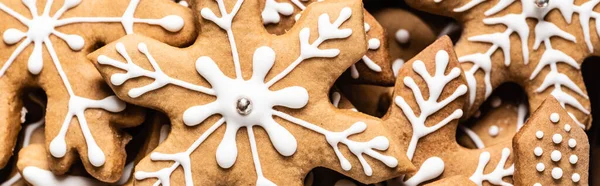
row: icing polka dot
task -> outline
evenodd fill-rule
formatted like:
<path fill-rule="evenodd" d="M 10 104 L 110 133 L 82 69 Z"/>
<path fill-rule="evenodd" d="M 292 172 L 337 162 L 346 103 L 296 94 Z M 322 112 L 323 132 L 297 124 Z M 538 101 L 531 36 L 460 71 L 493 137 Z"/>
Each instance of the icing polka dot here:
<path fill-rule="evenodd" d="M 502 100 L 498 97 L 493 97 L 491 101 L 491 106 L 495 108 L 499 107 L 502 103 Z"/>
<path fill-rule="evenodd" d="M 532 186 L 543 186 L 539 183 L 536 183 Z"/>
<path fill-rule="evenodd" d="M 536 147 L 534 150 L 534 154 L 539 157 L 540 156 L 543 154 L 543 151 L 541 147 Z"/>
<path fill-rule="evenodd" d="M 553 168 L 551 173 L 553 178 L 557 180 L 561 178 L 563 176 L 563 172 L 561 168 L 557 167 Z"/>
<path fill-rule="evenodd" d="M 558 144 L 562 142 L 562 136 L 559 134 L 554 134 L 552 138 L 552 141 L 556 144 Z"/>
<path fill-rule="evenodd" d="M 578 183 L 580 179 L 580 175 L 578 173 L 574 173 L 571 177 L 572 181 L 577 183 L 577 181 Z"/>
<path fill-rule="evenodd" d="M 489 129 L 488 131 L 490 136 L 495 137 L 499 134 L 499 130 L 498 126 L 494 125 L 492 125 Z"/>
<path fill-rule="evenodd" d="M 407 30 L 403 29 L 400 29 L 396 32 L 395 37 L 396 35 L 396 39 L 399 43 L 404 44 L 408 43 L 410 39 L 410 34 Z"/>
<path fill-rule="evenodd" d="M 544 135 L 545 134 L 541 131 L 537 131 L 536 134 L 535 134 L 538 139 L 542 139 Z"/>
<path fill-rule="evenodd" d="M 568 124 L 565 124 L 564 129 L 566 132 L 570 132 L 571 128 L 572 127 Z"/>
<path fill-rule="evenodd" d="M 575 155 L 571 155 L 569 158 L 569 162 L 572 164 L 576 164 L 578 160 L 578 157 Z"/>
<path fill-rule="evenodd" d="M 561 119 L 560 118 L 559 114 L 555 113 L 552 113 L 550 116 L 550 120 L 554 123 L 559 123 L 557 122 Z"/>
<path fill-rule="evenodd" d="M 560 151 L 556 150 L 554 150 L 553 152 L 552 150 L 551 157 L 552 161 L 557 162 L 560 160 L 562 155 Z"/>
<path fill-rule="evenodd" d="M 576 140 L 572 138 L 568 140 L 568 146 L 571 148 L 575 148 L 577 143 L 576 144 Z"/>
<path fill-rule="evenodd" d="M 536 170 L 539 172 L 541 172 L 545 170 L 545 165 L 542 163 L 538 163 L 536 166 Z"/>

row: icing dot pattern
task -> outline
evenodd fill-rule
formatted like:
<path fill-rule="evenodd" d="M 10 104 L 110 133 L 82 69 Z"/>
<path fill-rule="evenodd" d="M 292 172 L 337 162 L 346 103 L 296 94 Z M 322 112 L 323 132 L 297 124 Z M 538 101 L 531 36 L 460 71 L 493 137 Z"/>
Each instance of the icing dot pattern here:
<path fill-rule="evenodd" d="M 577 143 L 576 139 L 569 137 L 572 127 L 571 125 L 565 123 L 563 127 L 558 126 L 560 119 L 560 115 L 557 113 L 552 113 L 549 118 L 550 122 L 558 128 L 556 129 L 563 129 L 553 134 L 551 138 L 553 145 L 555 149 L 551 149 L 549 154 L 551 162 L 548 165 L 547 162 L 542 162 L 542 159 L 544 150 L 542 145 L 536 146 L 533 150 L 535 156 L 539 162 L 535 166 L 536 172 L 542 173 L 546 170 L 546 166 L 552 167 L 551 171 L 551 175 L 552 179 L 557 180 L 562 179 L 564 172 L 563 168 L 571 168 L 569 167 L 565 167 L 561 168 L 559 165 L 560 160 L 562 159 L 562 155 L 565 154 L 565 157 L 571 165 L 576 165 L 578 161 L 578 156 L 574 154 L 568 155 L 571 152 L 561 152 L 560 148 L 563 140 L 563 136 L 560 131 L 566 132 L 567 141 L 566 145 L 572 150 L 576 147 Z M 581 178 L 580 174 L 576 173 L 572 173 L 570 177 L 573 183 L 578 183 Z M 538 141 L 542 140 L 544 136 L 544 132 L 541 130 L 537 130 L 535 133 L 535 137 Z M 535 183 L 534 186 L 541 186 L 541 183 Z"/>

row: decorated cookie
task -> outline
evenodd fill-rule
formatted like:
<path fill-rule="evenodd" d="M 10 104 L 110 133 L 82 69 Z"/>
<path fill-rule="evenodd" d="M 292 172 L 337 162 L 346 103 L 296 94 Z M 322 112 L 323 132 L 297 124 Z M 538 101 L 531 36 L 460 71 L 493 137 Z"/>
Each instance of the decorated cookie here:
<path fill-rule="evenodd" d="M 436 35 L 432 29 L 428 27 L 425 22 L 411 12 L 398 8 L 385 8 L 374 13 L 374 16 L 387 32 L 387 42 L 389 46 L 389 51 L 391 66 L 395 77 L 397 75 L 399 70 L 404 64 L 408 60 L 412 58 L 426 47 L 435 41 Z M 402 21 L 397 20 L 402 18 Z"/>
<path fill-rule="evenodd" d="M 493 1 L 471 0 L 406 0 L 408 4 L 418 9 L 455 18 L 464 25 L 464 30 L 461 38 L 456 45 L 456 52 L 463 67 L 470 91 L 468 101 L 471 108 L 478 108 L 492 92 L 495 88 L 505 82 L 516 82 L 524 88 L 529 100 L 530 110 L 535 110 L 549 94 L 555 97 L 563 108 L 567 109 L 569 116 L 573 118 L 577 126 L 589 128 L 591 123 L 590 106 L 580 69 L 580 65 L 586 57 L 597 54 L 595 48 L 599 42 L 597 35 L 593 34 L 590 28 L 590 21 L 597 19 L 595 8 L 599 1 L 588 1 L 576 3 L 572 0 L 520 1 L 509 0 Z M 469 116 L 476 111 L 471 109 Z"/>
<path fill-rule="evenodd" d="M 119 97 L 128 102 L 165 112 L 170 118 L 173 126 L 168 138 L 135 167 L 136 185 L 198 185 L 269 185 L 278 184 L 301 185 L 308 171 L 316 167 L 328 168 L 364 183 L 377 183 L 415 170 L 407 158 L 404 146 L 398 139 L 399 132 L 390 129 L 403 123 L 393 123 L 349 110 L 336 108 L 330 103 L 329 95 L 332 85 L 339 76 L 367 52 L 367 40 L 365 36 L 362 3 L 356 0 L 331 0 L 311 5 L 303 13 L 296 24 L 287 33 L 278 36 L 268 33 L 263 24 L 257 1 L 218 0 L 192 3 L 194 10 L 199 12 L 202 30 L 196 43 L 185 49 L 171 47 L 149 38 L 137 35 L 127 36 L 98 50 L 88 57 L 96 62 L 97 68 Z M 404 118 L 399 112 L 394 118 Z"/>
<path fill-rule="evenodd" d="M 118 128 L 129 127 L 141 123 L 143 115 L 134 109 L 125 110 L 126 105 L 113 95 L 93 66 L 86 58 L 87 54 L 105 43 L 115 40 L 124 35 L 138 32 L 174 45 L 183 45 L 193 40 L 194 26 L 189 10 L 169 0 L 108 0 L 98 1 L 88 0 L 40 1 L 32 0 L 18 1 L 0 1 L 0 29 L 3 33 L 0 45 L 0 128 L 0 166 L 4 166 L 14 147 L 20 127 L 20 112 L 23 104 L 19 98 L 25 88 L 39 87 L 44 90 L 48 98 L 45 133 L 47 150 L 51 156 L 50 169 L 57 174 L 65 173 L 80 156 L 87 171 L 96 178 L 108 182 L 116 181 L 120 177 L 125 157 L 124 147 L 130 137 L 121 132 Z"/>
<path fill-rule="evenodd" d="M 364 30 L 366 33 L 368 42 L 367 49 L 367 53 L 355 64 L 350 67 L 347 78 L 352 80 L 352 82 L 376 84 L 392 85 L 395 79 L 391 66 L 388 51 L 388 42 L 386 39 L 386 33 L 384 29 L 372 15 L 365 10 L 364 13 Z M 297 19 L 302 16 L 302 12 L 311 4 L 322 1 L 323 0 L 260 0 L 264 1 L 261 5 L 262 10 L 261 14 L 266 28 L 271 33 L 279 35 L 288 32 L 296 22 Z"/>
<path fill-rule="evenodd" d="M 515 185 L 588 185 L 590 147 L 587 136 L 582 128 L 576 126 L 575 122 L 561 106 L 559 101 L 552 97 L 550 97 L 536 110 L 528 121 L 515 137 L 513 146 L 517 157 L 515 164 L 515 174 L 513 178 Z"/>
<path fill-rule="evenodd" d="M 387 117 L 400 113 L 406 115 L 406 121 L 392 117 L 391 120 L 397 120 L 396 123 L 410 123 L 406 125 L 399 125 L 402 131 L 407 134 L 400 140 L 408 146 L 407 155 L 418 168 L 417 172 L 400 179 L 405 181 L 405 185 L 418 185 L 422 183 L 459 175 L 468 177 L 475 184 L 482 185 L 485 181 L 496 185 L 511 183 L 502 179 L 509 179 L 513 173 L 511 150 L 511 140 L 481 149 L 469 149 L 461 146 L 456 142 L 457 120 L 463 116 L 462 108 L 467 94 L 467 86 L 463 78 L 459 64 L 453 50 L 452 44 L 448 37 L 442 37 L 406 64 L 400 71 L 394 95 L 394 103 L 390 107 Z M 424 64 L 423 61 L 435 61 L 436 66 Z"/>

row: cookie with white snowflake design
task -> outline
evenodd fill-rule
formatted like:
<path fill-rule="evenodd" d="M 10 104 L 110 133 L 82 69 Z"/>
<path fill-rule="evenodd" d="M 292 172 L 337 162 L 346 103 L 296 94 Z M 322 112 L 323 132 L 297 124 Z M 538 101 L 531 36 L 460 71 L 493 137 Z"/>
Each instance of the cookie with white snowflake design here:
<path fill-rule="evenodd" d="M 399 78 L 394 95 L 394 102 L 390 107 L 386 116 L 398 123 L 408 123 L 408 125 L 400 125 L 404 134 L 401 140 L 408 148 L 408 156 L 419 170 L 399 179 L 406 185 L 415 185 L 459 175 L 467 177 L 477 185 L 482 185 L 485 181 L 494 184 L 508 184 L 513 172 L 511 149 L 511 140 L 481 149 L 471 149 L 463 147 L 456 142 L 457 120 L 463 116 L 463 107 L 466 102 L 467 86 L 459 64 L 453 49 L 452 43 L 448 37 L 444 36 L 408 62 L 399 72 Z M 405 115 L 407 119 L 399 119 L 391 117 L 399 113 Z M 422 61 L 434 61 L 436 65 L 426 63 Z"/>
<path fill-rule="evenodd" d="M 519 131 L 515 137 L 513 146 L 517 157 L 515 161 L 515 166 L 514 185 L 588 185 L 589 166 L 590 158 L 590 145 L 586 134 L 584 130 L 577 126 L 575 122 L 555 98 L 549 97 L 532 115 L 523 128 Z"/>
<path fill-rule="evenodd" d="M 370 13 L 364 10 L 364 27 L 368 41 L 368 52 L 359 60 L 355 64 L 351 66 L 344 78 L 356 83 L 362 83 L 388 85 L 393 85 L 395 78 L 393 74 L 389 57 L 385 30 Z M 307 7 L 315 3 L 321 2 L 323 0 L 261 0 L 261 15 L 266 28 L 271 33 L 279 35 L 287 32 L 296 24 L 296 20 L 302 16 L 302 12 Z"/>
<path fill-rule="evenodd" d="M 245 185 L 249 184 L 268 185 L 278 184 L 299 185 L 312 168 L 323 167 L 337 171 L 364 183 L 373 183 L 399 176 L 414 169 L 397 137 L 398 133 L 390 130 L 386 121 L 349 110 L 336 108 L 330 103 L 329 92 L 337 78 L 367 52 L 367 40 L 365 36 L 362 2 L 357 0 L 329 0 L 309 6 L 295 25 L 285 34 L 279 36 L 268 33 L 263 24 L 258 2 L 237 0 L 192 1 L 194 11 L 199 11 L 201 29 L 197 42 L 187 48 L 174 48 L 149 38 L 137 35 L 127 36 L 102 48 L 89 56 L 116 94 L 125 101 L 164 112 L 169 116 L 173 127 L 167 139 L 135 167 L 136 184 L 143 185 L 159 184 L 188 185 L 200 184 L 213 185 Z"/>
<path fill-rule="evenodd" d="M 515 82 L 523 87 L 529 100 L 530 111 L 535 110 L 548 95 L 555 97 L 575 121 L 577 126 L 589 128 L 591 124 L 590 104 L 580 70 L 583 60 L 587 57 L 599 54 L 595 48 L 599 47 L 598 32 L 594 33 L 590 22 L 597 19 L 598 10 L 596 6 L 600 1 L 595 0 L 576 2 L 572 0 L 563 0 L 527 1 L 504 0 L 496 1 L 474 0 L 406 0 L 407 3 L 415 8 L 437 14 L 453 17 L 464 25 L 462 36 L 456 45 L 456 51 L 464 69 L 470 91 L 468 101 L 471 108 L 477 108 L 485 101 L 495 88 L 506 82 Z M 477 111 L 470 109 L 468 116 Z"/>
<path fill-rule="evenodd" d="M 405 62 L 412 58 L 432 43 L 434 42 L 437 36 L 433 30 L 422 20 L 416 15 L 409 11 L 398 8 L 386 8 L 376 11 L 373 15 L 382 26 L 387 31 L 386 35 L 388 46 L 388 52 L 389 50 L 391 68 L 395 76 L 397 76 L 399 69 L 403 66 Z M 397 20 L 401 17 L 401 21 Z"/>
<path fill-rule="evenodd" d="M 5 0 L 0 2 L 0 29 L 3 33 L 0 43 L 0 124 L 0 166 L 4 166 L 12 152 L 20 126 L 19 120 L 22 103 L 20 96 L 26 88 L 38 87 L 44 90 L 48 98 L 45 132 L 51 170 L 58 174 L 65 173 L 79 157 L 87 171 L 96 178 L 108 182 L 116 181 L 120 176 L 125 158 L 124 148 L 130 138 L 118 128 L 129 127 L 142 123 L 143 115 L 139 109 L 126 109 L 126 103 L 117 100 L 85 55 L 103 45 L 128 34 L 139 33 L 155 38 L 173 45 L 184 45 L 194 40 L 194 25 L 190 10 L 169 0 L 105 0 L 101 1 L 87 0 L 23 0 Z"/>

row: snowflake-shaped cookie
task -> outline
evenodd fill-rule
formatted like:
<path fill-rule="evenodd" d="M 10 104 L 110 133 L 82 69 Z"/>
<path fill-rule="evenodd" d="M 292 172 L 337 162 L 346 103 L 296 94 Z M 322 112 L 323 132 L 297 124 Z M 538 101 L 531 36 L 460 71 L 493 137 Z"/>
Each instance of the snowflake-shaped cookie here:
<path fill-rule="evenodd" d="M 182 45 L 190 41 L 194 29 L 192 25 L 183 27 L 186 19 L 189 24 L 192 15 L 184 8 L 170 1 L 153 0 L 140 2 L 140 0 L 118 1 L 67 0 L 56 2 L 52 0 L 41 2 L 34 0 L 0 1 L 0 29 L 3 33 L 0 48 L 0 105 L 1 119 L 0 138 L 2 142 L 0 146 L 0 165 L 4 165 L 12 152 L 20 126 L 19 119 L 19 112 L 22 106 L 19 96 L 26 88 L 37 87 L 43 88 L 49 98 L 46 119 L 46 144 L 51 155 L 51 167 L 57 174 L 65 173 L 79 155 L 82 159 L 87 171 L 95 177 L 103 181 L 112 182 L 119 178 L 125 155 L 123 149 L 130 137 L 120 132 L 118 128 L 132 126 L 140 123 L 143 115 L 126 112 L 122 112 L 125 108 L 125 103 L 118 100 L 116 96 L 112 96 L 91 63 L 85 58 L 88 53 L 104 43 L 114 40 L 124 35 L 138 31 L 171 44 Z M 149 6 L 162 6 L 171 8 L 163 11 L 156 11 Z M 121 114 L 108 114 L 117 112 Z"/>
<path fill-rule="evenodd" d="M 163 111 L 171 118 L 172 130 L 163 143 L 136 166 L 136 185 L 200 185 L 244 185 L 248 184 L 267 185 L 280 184 L 300 185 L 307 172 L 318 166 L 329 168 L 365 183 L 374 183 L 395 177 L 414 170 L 397 138 L 398 133 L 390 131 L 384 121 L 349 110 L 335 108 L 329 101 L 329 91 L 337 78 L 349 67 L 363 56 L 367 49 L 364 28 L 362 2 L 355 0 L 333 0 L 316 3 L 308 7 L 294 27 L 285 34 L 278 36 L 269 34 L 263 26 L 257 1 L 229 0 L 199 1 L 194 9 L 200 12 L 202 31 L 196 43 L 185 49 L 173 48 L 148 38 L 134 35 L 125 37 L 89 56 L 96 61 L 98 69 L 120 98 L 128 102 Z"/>

